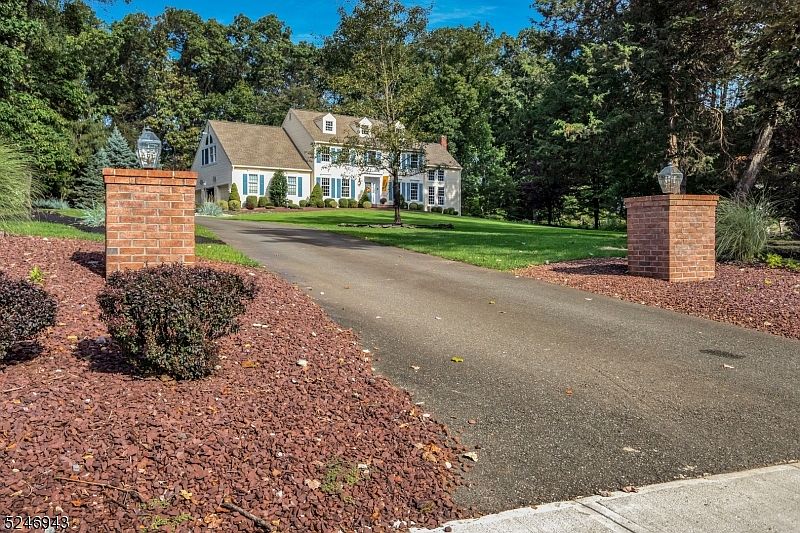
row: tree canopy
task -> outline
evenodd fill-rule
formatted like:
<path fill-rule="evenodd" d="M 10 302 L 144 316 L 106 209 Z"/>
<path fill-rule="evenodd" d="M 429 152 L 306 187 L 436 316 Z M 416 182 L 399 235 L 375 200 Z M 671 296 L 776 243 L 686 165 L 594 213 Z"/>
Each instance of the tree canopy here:
<path fill-rule="evenodd" d="M 337 29 L 319 45 L 293 41 L 291 29 L 271 13 L 255 20 L 240 14 L 229 23 L 203 18 L 193 11 L 169 8 L 155 18 L 136 12 L 110 24 L 102 23 L 85 0 L 7 0 L 0 4 L 0 138 L 29 154 L 34 178 L 51 196 L 90 197 L 74 190 L 88 185 L 113 124 L 130 147 L 143 126 L 149 126 L 165 143 L 161 162 L 168 168 L 190 167 L 204 120 L 220 119 L 278 126 L 290 107 L 370 116 L 386 127 L 381 138 L 389 170 L 401 170 L 401 143 L 423 143 L 447 134 L 451 152 L 462 165 L 463 212 L 557 223 L 567 212 L 599 225 L 602 214 L 622 212 L 622 197 L 656 192 L 655 172 L 671 161 L 685 172 L 687 191 L 747 195 L 756 192 L 781 200 L 782 213 L 800 220 L 800 4 L 792 0 L 610 0 L 538 0 L 532 5 L 542 16 L 518 35 L 498 35 L 487 25 L 429 28 L 427 9 L 391 0 L 361 0 L 341 11 Z"/>

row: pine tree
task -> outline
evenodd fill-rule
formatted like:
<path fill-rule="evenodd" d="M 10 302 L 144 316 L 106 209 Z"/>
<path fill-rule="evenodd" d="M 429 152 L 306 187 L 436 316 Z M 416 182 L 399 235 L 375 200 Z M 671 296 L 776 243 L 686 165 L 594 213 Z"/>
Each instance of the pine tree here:
<path fill-rule="evenodd" d="M 126 140 L 115 126 L 105 146 L 105 150 L 109 161 L 109 166 L 115 168 L 139 168 L 138 159 Z"/>
<path fill-rule="evenodd" d="M 269 189 L 269 197 L 274 206 L 284 207 L 286 204 L 288 189 L 287 179 L 283 170 L 278 170 L 273 176 L 270 182 Z"/>
<path fill-rule="evenodd" d="M 105 199 L 105 192 L 102 169 L 111 166 L 108 155 L 105 149 L 102 148 L 89 158 L 87 166 L 74 182 L 71 196 L 74 203 L 77 207 L 87 208 L 99 203 L 104 203 Z"/>

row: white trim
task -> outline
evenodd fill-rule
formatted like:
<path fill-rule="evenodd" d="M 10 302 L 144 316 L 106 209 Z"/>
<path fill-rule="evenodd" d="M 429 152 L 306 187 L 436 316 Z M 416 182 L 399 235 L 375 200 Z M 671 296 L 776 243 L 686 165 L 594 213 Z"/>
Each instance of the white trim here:
<path fill-rule="evenodd" d="M 234 170 L 238 169 L 243 170 L 251 169 L 274 170 L 274 171 L 281 170 L 287 171 L 311 173 L 312 172 L 310 168 L 303 169 L 284 167 L 269 167 L 250 165 L 232 165 L 232 169 Z"/>

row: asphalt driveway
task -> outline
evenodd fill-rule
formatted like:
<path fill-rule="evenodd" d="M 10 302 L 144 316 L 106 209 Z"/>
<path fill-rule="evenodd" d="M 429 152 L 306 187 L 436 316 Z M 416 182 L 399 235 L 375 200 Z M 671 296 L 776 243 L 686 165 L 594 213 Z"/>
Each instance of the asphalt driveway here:
<path fill-rule="evenodd" d="M 415 400 L 477 450 L 479 460 L 457 499 L 486 512 L 589 495 L 604 490 L 757 467 L 800 458 L 800 342 L 618 300 L 334 234 L 293 226 L 203 218 L 200 223 L 266 266 L 309 291 L 337 322 L 358 332 L 374 354 L 376 370 L 412 393 Z M 465 361 L 450 362 L 455 355 Z"/>

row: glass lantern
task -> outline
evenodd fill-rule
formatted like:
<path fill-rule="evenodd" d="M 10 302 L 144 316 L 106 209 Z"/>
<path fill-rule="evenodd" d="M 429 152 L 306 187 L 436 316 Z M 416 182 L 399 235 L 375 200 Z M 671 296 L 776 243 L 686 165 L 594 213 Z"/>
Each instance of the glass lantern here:
<path fill-rule="evenodd" d="M 137 157 L 142 168 L 149 169 L 154 169 L 159 168 L 160 156 L 162 147 L 160 139 L 147 127 L 144 127 L 141 134 L 138 139 L 137 144 Z"/>
<path fill-rule="evenodd" d="M 670 163 L 659 172 L 658 177 L 659 184 L 663 193 L 666 194 L 681 194 L 681 185 L 683 181 L 684 175 L 674 164 Z"/>

